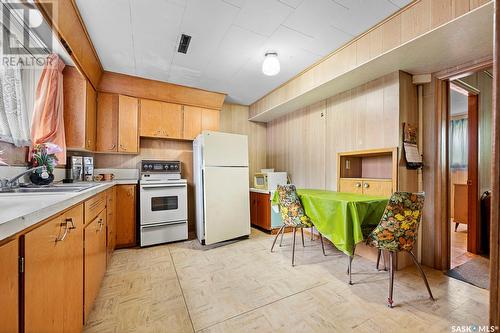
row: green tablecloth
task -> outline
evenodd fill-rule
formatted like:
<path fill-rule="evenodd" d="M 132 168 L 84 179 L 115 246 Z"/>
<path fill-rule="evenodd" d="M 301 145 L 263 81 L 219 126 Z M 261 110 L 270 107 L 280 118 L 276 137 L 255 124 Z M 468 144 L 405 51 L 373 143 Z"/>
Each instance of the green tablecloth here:
<path fill-rule="evenodd" d="M 301 189 L 296 190 L 304 207 L 306 215 L 311 219 L 319 232 L 328 239 L 340 250 L 348 255 L 353 255 L 353 246 L 363 240 L 362 227 L 369 226 L 375 227 L 379 222 L 382 216 L 388 201 L 387 198 L 348 193 L 321 190 Z M 278 204 L 278 193 L 275 192 L 272 203 L 274 205 Z"/>

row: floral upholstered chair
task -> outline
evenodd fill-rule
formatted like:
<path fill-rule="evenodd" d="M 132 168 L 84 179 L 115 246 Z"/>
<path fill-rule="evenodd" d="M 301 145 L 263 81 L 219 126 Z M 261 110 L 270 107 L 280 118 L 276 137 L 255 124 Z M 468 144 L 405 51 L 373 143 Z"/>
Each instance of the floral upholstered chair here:
<path fill-rule="evenodd" d="M 294 185 L 277 185 L 279 211 L 284 224 L 279 230 L 272 244 L 271 253 L 278 237 L 281 233 L 280 247 L 286 227 L 293 228 L 292 260 L 292 266 L 294 266 L 295 242 L 297 229 L 300 227 L 302 239 L 302 244 L 304 247 L 304 239 L 303 228 L 313 227 L 313 224 L 309 217 L 306 215 L 303 207 Z M 320 237 L 323 253 L 325 255 L 323 240 L 321 234 Z"/>
<path fill-rule="evenodd" d="M 413 247 L 417 239 L 417 232 L 421 220 L 425 194 L 423 193 L 395 192 L 390 198 L 384 213 L 377 227 L 369 233 L 366 239 L 367 245 L 375 247 L 379 249 L 379 259 L 381 251 L 388 251 L 390 262 L 389 266 L 390 276 L 388 306 L 392 307 L 393 302 L 394 268 L 395 257 L 398 252 L 407 252 L 410 256 L 417 267 L 426 286 L 431 299 L 434 299 L 425 274 L 412 252 Z"/>

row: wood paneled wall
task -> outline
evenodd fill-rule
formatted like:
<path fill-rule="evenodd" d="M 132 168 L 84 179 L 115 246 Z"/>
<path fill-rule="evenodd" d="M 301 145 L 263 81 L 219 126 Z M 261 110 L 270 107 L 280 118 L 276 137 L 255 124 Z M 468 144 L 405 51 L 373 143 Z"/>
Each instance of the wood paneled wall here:
<path fill-rule="evenodd" d="M 248 136 L 249 148 L 249 182 L 250 186 L 253 186 L 253 175 L 261 169 L 266 167 L 266 140 L 267 133 L 266 131 L 267 125 L 263 123 L 259 123 L 248 121 L 249 107 L 247 106 L 232 104 L 223 104 L 220 116 L 219 130 L 223 132 L 239 134 L 244 134 Z"/>
<path fill-rule="evenodd" d="M 381 55 L 450 21 L 490 1 L 486 0 L 417 0 L 402 9 L 363 34 L 357 37 L 268 94 L 257 101 L 250 106 L 250 118 L 272 109 L 288 101 L 298 97 Z"/>

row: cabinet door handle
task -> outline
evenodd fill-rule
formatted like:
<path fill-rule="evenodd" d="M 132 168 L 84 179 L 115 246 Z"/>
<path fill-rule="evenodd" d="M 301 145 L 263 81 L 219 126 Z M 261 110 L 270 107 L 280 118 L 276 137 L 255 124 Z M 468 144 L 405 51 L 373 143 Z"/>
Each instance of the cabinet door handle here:
<path fill-rule="evenodd" d="M 116 144 L 114 144 L 107 150 L 114 150 L 116 148 Z"/>
<path fill-rule="evenodd" d="M 121 149 L 126 151 L 127 150 L 126 147 L 124 147 L 121 143 L 120 146 Z"/>
<path fill-rule="evenodd" d="M 65 229 L 63 235 L 60 237 L 56 238 L 56 242 L 63 241 L 66 237 L 68 233 L 69 229 L 67 221 L 63 222 L 60 225 L 62 228 L 64 225 Z"/>
<path fill-rule="evenodd" d="M 68 228 L 71 230 L 76 229 L 76 227 L 73 221 L 73 218 L 67 218 L 66 221 L 66 223 L 70 223 L 72 225 Z"/>
<path fill-rule="evenodd" d="M 363 187 L 366 189 L 369 188 L 370 184 L 369 186 L 369 183 L 364 183 Z"/>
<path fill-rule="evenodd" d="M 358 188 L 362 187 L 361 186 L 361 183 L 357 182 L 356 184 L 355 182 L 355 187 Z"/>
<path fill-rule="evenodd" d="M 102 230 L 103 226 L 104 222 L 103 224 L 103 219 L 101 219 L 103 218 L 99 219 L 98 223 L 99 225 L 99 229 L 96 231 L 99 232 Z"/>

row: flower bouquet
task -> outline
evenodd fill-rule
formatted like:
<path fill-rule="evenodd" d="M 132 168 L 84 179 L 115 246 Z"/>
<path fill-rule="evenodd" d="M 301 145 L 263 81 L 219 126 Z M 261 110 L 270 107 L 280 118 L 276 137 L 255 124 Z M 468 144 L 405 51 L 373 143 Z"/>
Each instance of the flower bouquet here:
<path fill-rule="evenodd" d="M 51 143 L 41 143 L 43 144 L 38 144 L 33 147 L 32 152 L 31 164 L 34 169 L 30 177 L 31 183 L 38 185 L 48 185 L 53 182 L 54 178 L 53 171 L 56 165 L 58 160 L 55 154 L 61 152 L 62 150 L 59 146 Z"/>

